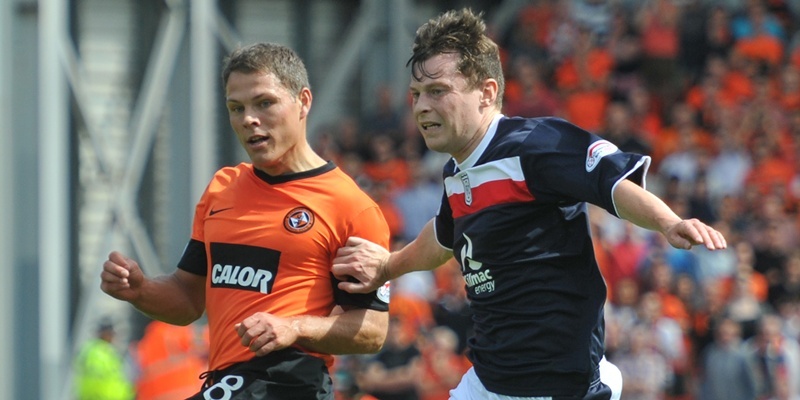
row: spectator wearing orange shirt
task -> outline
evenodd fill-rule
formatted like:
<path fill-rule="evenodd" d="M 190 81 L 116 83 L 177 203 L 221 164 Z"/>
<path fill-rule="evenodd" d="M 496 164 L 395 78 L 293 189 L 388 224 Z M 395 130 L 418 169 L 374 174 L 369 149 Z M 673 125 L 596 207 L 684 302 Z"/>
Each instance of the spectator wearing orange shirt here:
<path fill-rule="evenodd" d="M 734 48 L 744 56 L 757 62 L 765 64 L 772 68 L 777 67 L 783 60 L 785 48 L 785 30 L 776 17 L 769 11 L 761 0 L 749 0 L 746 6 L 746 12 L 733 20 L 731 25 L 735 40 Z"/>
<path fill-rule="evenodd" d="M 737 280 L 745 284 L 744 288 L 753 295 L 758 302 L 766 301 L 768 294 L 768 282 L 764 275 L 755 269 L 755 251 L 752 244 L 747 241 L 741 241 L 734 246 L 737 258 L 737 264 L 735 272 L 723 281 L 722 292 L 724 297 L 729 300 L 732 296 Z"/>
<path fill-rule="evenodd" d="M 632 125 L 637 127 L 644 134 L 647 141 L 652 145 L 663 126 L 663 121 L 660 111 L 652 98 L 651 94 L 642 83 L 631 88 L 628 94 L 627 99 L 631 107 L 631 113 Z"/>
<path fill-rule="evenodd" d="M 370 156 L 364 165 L 364 173 L 372 180 L 376 182 L 381 181 L 388 181 L 394 189 L 404 188 L 408 185 L 410 173 L 406 161 L 398 156 L 395 150 L 397 145 L 390 135 L 383 134 L 371 136 L 369 142 Z"/>
<path fill-rule="evenodd" d="M 785 112 L 791 113 L 800 110 L 800 66 L 796 66 L 792 64 L 785 64 L 780 72 L 780 84 L 778 86 L 777 100 Z"/>
<path fill-rule="evenodd" d="M 514 28 L 510 30 L 506 43 L 506 47 L 512 59 L 516 60 L 518 56 L 529 57 L 539 60 L 543 60 L 547 58 L 548 37 L 551 31 L 556 9 L 552 1 L 548 0 L 535 0 L 530 2 L 519 10 L 515 23 Z"/>
<path fill-rule="evenodd" d="M 664 104 L 668 108 L 678 97 L 682 85 L 678 65 L 678 57 L 680 49 L 678 26 L 681 16 L 681 10 L 670 0 L 657 0 L 646 3 L 641 9 L 636 17 L 637 26 L 641 33 L 642 49 L 644 57 L 643 74 L 650 89 Z"/>
<path fill-rule="evenodd" d="M 197 392 L 197 387 L 201 385 L 200 374 L 208 369 L 206 357 L 208 350 L 208 345 L 199 326 L 191 325 L 181 326 L 168 324 L 155 319 L 147 325 L 144 335 L 133 347 L 138 373 L 136 384 L 137 399 L 146 400 L 170 400 L 189 397 Z"/>
<path fill-rule="evenodd" d="M 548 87 L 543 78 L 544 69 L 542 65 L 531 58 L 522 56 L 515 59 L 513 63 L 510 79 L 506 81 L 506 95 L 503 104 L 505 114 L 509 116 L 535 117 L 554 116 L 560 114 L 560 103 L 555 93 Z"/>
<path fill-rule="evenodd" d="M 418 380 L 418 392 L 421 400 L 446 400 L 450 398 L 449 391 L 459 383 L 463 374 L 470 368 L 471 364 L 465 356 L 457 351 L 459 340 L 455 332 L 445 326 L 436 326 L 427 334 L 423 336 L 421 344 L 421 361 L 420 376 Z"/>
<path fill-rule="evenodd" d="M 653 162 L 655 168 L 660 168 L 661 164 L 667 156 L 678 151 L 694 151 L 698 149 L 703 149 L 709 152 L 714 153 L 715 144 L 712 136 L 698 124 L 696 112 L 684 102 L 678 102 L 673 105 L 670 112 L 671 119 L 667 125 L 662 128 L 653 144 Z"/>
<path fill-rule="evenodd" d="M 691 323 L 686 306 L 680 298 L 674 294 L 675 275 L 671 267 L 662 256 L 656 256 L 651 259 L 652 264 L 647 272 L 648 291 L 658 294 L 661 304 L 661 312 L 663 316 L 668 317 L 674 320 L 680 325 L 683 330 L 687 330 Z"/>
<path fill-rule="evenodd" d="M 784 194 L 796 172 L 793 164 L 784 158 L 780 156 L 781 148 L 777 146 L 769 144 L 764 136 L 756 133 L 753 138 L 754 140 L 751 153 L 753 157 L 753 167 L 748 174 L 745 180 L 745 185 L 754 187 L 760 195 L 764 195 L 775 190 Z"/>
<path fill-rule="evenodd" d="M 577 125 L 589 131 L 596 131 L 602 127 L 605 107 L 609 99 L 608 90 L 610 76 L 613 66 L 613 59 L 607 49 L 598 45 L 596 37 L 585 27 L 579 27 L 573 51 L 556 69 L 555 74 L 557 88 L 563 97 L 565 113 L 565 118 Z"/>
<path fill-rule="evenodd" d="M 721 113 L 726 109 L 730 109 L 736 106 L 736 101 L 727 92 L 723 90 L 722 81 L 716 76 L 712 74 L 705 74 L 698 83 L 690 87 L 685 96 L 685 102 L 689 106 L 698 114 L 701 124 L 705 127 L 712 127 L 724 122 Z"/>

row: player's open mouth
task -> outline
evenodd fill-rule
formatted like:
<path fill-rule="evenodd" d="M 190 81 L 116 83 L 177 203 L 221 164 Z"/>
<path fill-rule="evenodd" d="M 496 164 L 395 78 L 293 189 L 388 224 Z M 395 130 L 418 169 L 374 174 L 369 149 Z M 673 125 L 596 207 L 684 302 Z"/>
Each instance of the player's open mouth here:
<path fill-rule="evenodd" d="M 251 136 L 247 141 L 248 144 L 255 145 L 260 144 L 267 141 L 269 137 L 263 136 Z"/>
<path fill-rule="evenodd" d="M 422 122 L 424 123 L 420 123 L 420 127 L 424 130 L 428 130 L 430 128 L 435 127 L 439 127 L 440 125 L 441 124 L 430 122 Z"/>

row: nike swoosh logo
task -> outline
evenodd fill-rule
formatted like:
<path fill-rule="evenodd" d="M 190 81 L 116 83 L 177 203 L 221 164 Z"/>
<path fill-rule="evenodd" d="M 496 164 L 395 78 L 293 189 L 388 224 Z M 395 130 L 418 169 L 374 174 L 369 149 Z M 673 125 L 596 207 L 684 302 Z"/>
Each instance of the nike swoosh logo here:
<path fill-rule="evenodd" d="M 234 207 L 226 207 L 228 208 L 223 208 L 215 210 L 214 209 L 210 210 L 209 215 L 210 216 L 212 216 L 220 212 L 221 212 L 232 209 Z"/>

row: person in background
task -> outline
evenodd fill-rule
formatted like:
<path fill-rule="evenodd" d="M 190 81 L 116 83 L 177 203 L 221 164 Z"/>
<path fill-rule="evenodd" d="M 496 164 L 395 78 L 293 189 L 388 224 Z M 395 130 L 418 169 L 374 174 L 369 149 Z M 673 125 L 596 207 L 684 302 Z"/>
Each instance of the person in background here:
<path fill-rule="evenodd" d="M 201 383 L 199 376 L 208 369 L 207 358 L 207 344 L 204 339 L 204 330 L 194 324 L 184 326 L 172 325 L 156 320 L 149 323 L 145 329 L 143 337 L 133 345 L 132 351 L 137 368 L 135 383 L 137 398 L 143 400 L 171 400 L 188 397 L 194 394 Z"/>
<path fill-rule="evenodd" d="M 349 236 L 365 236 L 388 249 L 389 229 L 379 207 L 343 171 L 314 152 L 307 140 L 307 123 L 313 97 L 304 63 L 293 50 L 278 44 L 259 43 L 234 50 L 225 60 L 222 75 L 230 124 L 251 160 L 216 172 L 196 206 L 192 234 L 175 271 L 167 276 L 146 277 L 137 262 L 114 250 L 103 264 L 101 289 L 112 297 L 126 301 L 151 318 L 183 326 L 207 314 L 209 330 L 209 368 L 202 390 L 191 399 L 296 399 L 300 398 L 333 399 L 331 371 L 334 354 L 375 353 L 382 347 L 388 328 L 389 287 L 356 296 L 340 290 L 329 269 L 338 248 L 342 247 Z"/>
<path fill-rule="evenodd" d="M 673 378 L 672 371 L 668 360 L 656 348 L 655 340 L 649 328 L 642 326 L 636 326 L 631 329 L 627 345 L 613 358 L 613 362 L 618 366 L 626 383 L 623 388 L 623 398 L 627 400 L 657 400 L 661 398 Z"/>
<path fill-rule="evenodd" d="M 98 326 L 95 337 L 89 340 L 81 349 L 74 363 L 75 375 L 75 400 L 133 400 L 135 395 L 133 385 L 127 373 L 124 358 L 114 344 L 116 333 L 112 322 L 103 320 Z"/>
<path fill-rule="evenodd" d="M 406 318 L 392 316 L 390 320 L 389 331 L 385 345 L 377 354 L 365 361 L 362 369 L 357 378 L 357 383 L 361 390 L 381 400 L 420 400 L 417 388 L 418 382 L 421 376 L 421 353 L 412 330 L 407 327 L 410 322 Z"/>
<path fill-rule="evenodd" d="M 762 316 L 758 323 L 758 334 L 744 342 L 744 350 L 748 357 L 750 368 L 754 373 L 756 385 L 756 398 L 775 399 L 796 399 L 800 394 L 800 382 L 797 378 L 800 374 L 800 344 L 783 334 L 783 322 L 777 314 L 768 313 Z"/>
<path fill-rule="evenodd" d="M 589 399 L 619 398 L 622 384 L 619 370 L 603 359 L 603 307 L 608 295 L 596 261 L 591 240 L 587 203 L 597 204 L 612 214 L 660 234 L 675 248 L 686 249 L 702 244 L 711 251 L 727 247 L 722 234 L 697 219 L 682 219 L 660 199 L 643 188 L 650 157 L 619 151 L 615 145 L 560 118 L 509 118 L 501 114 L 505 80 L 497 46 L 487 35 L 482 16 L 467 9 L 445 12 L 418 28 L 410 61 L 412 76 L 410 87 L 414 117 L 429 149 L 452 156 L 443 169 L 444 191 L 439 212 L 410 244 L 392 253 L 371 242 L 355 236 L 348 239 L 347 246 L 338 250 L 332 269 L 341 289 L 352 293 L 371 292 L 388 280 L 415 270 L 432 270 L 455 257 L 461 268 L 473 314 L 474 334 L 469 341 L 471 367 L 450 395 L 452 399 L 512 399 L 516 397 L 543 397 Z"/>
<path fill-rule="evenodd" d="M 700 398 L 708 400 L 749 400 L 757 398 L 756 393 L 756 385 L 753 373 L 748 364 L 748 358 L 742 346 L 741 331 L 740 325 L 732 319 L 724 318 L 716 327 L 713 343 L 702 353 L 699 377 L 699 390 Z"/>

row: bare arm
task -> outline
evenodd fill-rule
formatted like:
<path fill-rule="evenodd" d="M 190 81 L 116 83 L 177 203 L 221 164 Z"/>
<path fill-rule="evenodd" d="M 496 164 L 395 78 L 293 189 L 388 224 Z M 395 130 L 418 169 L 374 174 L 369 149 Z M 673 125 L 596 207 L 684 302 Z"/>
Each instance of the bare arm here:
<path fill-rule="evenodd" d="M 619 216 L 641 227 L 661 233 L 674 248 L 689 249 L 694 245 L 703 244 L 709 250 L 723 249 L 727 247 L 726 241 L 722 234 L 704 223 L 696 219 L 683 220 L 659 198 L 631 181 L 623 180 L 614 191 L 613 197 Z"/>
<path fill-rule="evenodd" d="M 435 238 L 432 219 L 425 226 L 419 234 L 417 238 L 400 250 L 390 253 L 382 247 L 364 239 L 352 237 L 348 239 L 347 246 L 339 249 L 333 263 L 332 272 L 340 279 L 339 288 L 352 293 L 367 293 L 375 290 L 386 282 L 413 271 L 431 270 L 443 264 L 452 257 L 452 253 L 440 246 Z M 357 282 L 345 278 L 353 277 Z"/>
<path fill-rule="evenodd" d="M 165 322 L 178 325 L 187 325 L 203 315 L 205 304 L 205 277 L 178 270 L 171 274 L 152 278 L 146 277 L 137 262 L 115 251 L 111 253 L 103 265 L 103 270 L 101 274 L 101 290 L 113 297 L 130 303 L 139 310 L 150 317 Z"/>
<path fill-rule="evenodd" d="M 348 354 L 375 353 L 381 348 L 386 338 L 389 320 L 388 312 L 364 309 L 354 309 L 326 317 L 300 316 L 284 318 L 264 312 L 255 313 L 234 327 L 241 339 L 241 343 L 259 356 L 296 344 L 312 351 L 330 354 Z"/>

